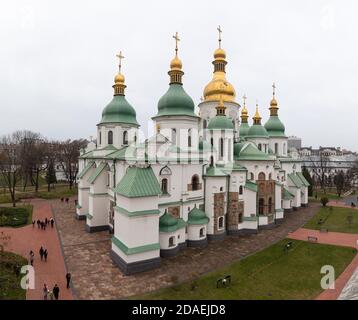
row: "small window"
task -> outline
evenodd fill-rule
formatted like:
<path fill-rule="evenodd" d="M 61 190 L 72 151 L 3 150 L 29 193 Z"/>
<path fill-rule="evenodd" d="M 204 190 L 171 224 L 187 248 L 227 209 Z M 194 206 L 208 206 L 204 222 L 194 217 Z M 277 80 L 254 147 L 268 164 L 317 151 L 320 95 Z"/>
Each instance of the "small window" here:
<path fill-rule="evenodd" d="M 172 129 L 172 143 L 175 144 L 176 144 L 176 137 L 177 137 L 176 133 L 176 129 Z"/>
<path fill-rule="evenodd" d="M 168 194 L 168 179 L 164 178 L 163 180 L 162 178 L 161 189 L 162 193 L 164 194 Z"/>
<path fill-rule="evenodd" d="M 200 189 L 199 178 L 199 176 L 198 175 L 194 175 L 192 178 L 192 191 L 195 191 Z"/>
<path fill-rule="evenodd" d="M 239 194 L 242 195 L 243 193 L 243 187 L 244 186 L 240 185 L 239 190 Z"/>
<path fill-rule="evenodd" d="M 189 128 L 188 133 L 188 147 L 191 147 L 192 145 L 191 128 L 190 130 Z"/>
<path fill-rule="evenodd" d="M 220 187 L 220 191 L 222 192 L 223 191 L 223 187 Z"/>
<path fill-rule="evenodd" d="M 102 142 L 102 132 L 99 132 L 99 143 L 101 146 Z"/>
<path fill-rule="evenodd" d="M 260 172 L 258 176 L 258 180 L 265 180 L 265 173 L 264 172 Z"/>
<path fill-rule="evenodd" d="M 201 238 L 204 237 L 204 228 L 201 228 L 199 233 L 199 237 Z"/>
<path fill-rule="evenodd" d="M 224 217 L 219 217 L 219 222 L 218 220 L 219 224 L 218 222 L 218 228 L 221 229 L 224 227 Z"/>
<path fill-rule="evenodd" d="M 262 143 L 258 144 L 258 148 L 261 152 L 262 148 L 262 145 L 260 144 Z"/>
<path fill-rule="evenodd" d="M 254 180 L 254 173 L 251 172 L 250 175 L 250 180 Z"/>
<path fill-rule="evenodd" d="M 224 156 L 224 139 L 222 138 L 220 138 L 220 157 L 223 158 Z"/>
<path fill-rule="evenodd" d="M 212 155 L 210 158 L 210 165 L 211 167 L 214 166 L 214 158 Z"/>
<path fill-rule="evenodd" d="M 123 145 L 128 145 L 128 133 L 129 132 L 125 131 L 123 133 Z"/>
<path fill-rule="evenodd" d="M 275 153 L 277 156 L 278 152 L 278 143 L 275 143 Z"/>
<path fill-rule="evenodd" d="M 175 237 L 173 236 L 169 238 L 169 242 L 168 246 L 171 247 L 175 246 Z"/>
<path fill-rule="evenodd" d="M 108 133 L 108 144 L 111 145 L 113 144 L 113 133 L 114 132 L 110 131 Z"/>

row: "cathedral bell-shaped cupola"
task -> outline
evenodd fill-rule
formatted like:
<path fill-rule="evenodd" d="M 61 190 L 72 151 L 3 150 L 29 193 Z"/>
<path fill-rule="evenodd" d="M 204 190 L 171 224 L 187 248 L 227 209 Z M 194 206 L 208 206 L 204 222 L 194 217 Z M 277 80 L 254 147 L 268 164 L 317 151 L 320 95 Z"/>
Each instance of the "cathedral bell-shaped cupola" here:
<path fill-rule="evenodd" d="M 236 94 L 234 88 L 226 79 L 226 70 L 225 70 L 227 62 L 226 59 L 226 52 L 222 49 L 221 44 L 221 29 L 219 25 L 218 29 L 219 35 L 219 46 L 214 52 L 214 58 L 213 62 L 214 67 L 213 78 L 206 86 L 203 93 L 204 101 L 219 101 L 221 96 L 224 102 L 234 102 Z"/>
<path fill-rule="evenodd" d="M 197 117 L 194 111 L 194 103 L 192 99 L 185 91 L 183 87 L 182 80 L 182 76 L 185 74 L 182 70 L 182 63 L 178 56 L 178 41 L 180 40 L 177 33 L 173 36 L 176 42 L 175 52 L 175 56 L 172 60 L 170 64 L 170 69 L 168 73 L 170 77 L 170 81 L 168 90 L 160 99 L 158 103 L 158 113 L 154 118 L 165 116 L 188 116 Z"/>
<path fill-rule="evenodd" d="M 253 124 L 249 129 L 247 133 L 247 137 L 250 138 L 267 138 L 269 137 L 267 132 L 264 126 L 262 126 L 261 121 L 262 118 L 261 118 L 258 107 L 258 104 L 256 104 L 256 111 L 253 117 Z"/>
<path fill-rule="evenodd" d="M 274 83 L 273 86 L 273 97 L 270 103 L 270 109 L 269 107 L 270 113 L 270 117 L 266 123 L 265 122 L 265 127 L 270 137 L 285 137 L 285 127 L 283 123 L 280 120 L 278 116 L 278 104 L 275 97 L 275 89 L 276 87 Z"/>
<path fill-rule="evenodd" d="M 226 117 L 225 112 L 226 108 L 223 101 L 223 97 L 220 97 L 219 103 L 216 108 L 217 112 L 216 116 L 209 121 L 208 128 L 210 130 L 234 130 L 233 122 L 230 118 Z"/>
<path fill-rule="evenodd" d="M 136 114 L 135 110 L 128 102 L 125 97 L 125 88 L 126 88 L 124 75 L 121 72 L 121 62 L 123 58 L 122 53 L 121 53 L 116 56 L 119 58 L 119 73 L 115 76 L 113 88 L 114 88 L 114 95 L 112 100 L 104 109 L 102 113 L 102 117 L 99 125 L 108 124 L 118 124 L 116 123 L 127 124 L 133 126 L 138 127 L 139 125 L 136 119 Z"/>
<path fill-rule="evenodd" d="M 250 128 L 248 121 L 249 116 L 248 115 L 248 111 L 246 105 L 246 100 L 247 98 L 245 94 L 243 97 L 243 107 L 241 111 L 241 122 L 239 130 L 239 135 L 240 139 L 242 139 L 246 137 Z"/>

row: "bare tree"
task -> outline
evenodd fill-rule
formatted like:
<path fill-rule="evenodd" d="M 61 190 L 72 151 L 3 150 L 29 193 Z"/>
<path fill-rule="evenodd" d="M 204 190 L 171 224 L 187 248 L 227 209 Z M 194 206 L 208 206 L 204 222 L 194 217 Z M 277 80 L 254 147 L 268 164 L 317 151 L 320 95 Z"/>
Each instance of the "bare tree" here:
<path fill-rule="evenodd" d="M 55 141 L 45 141 L 44 146 L 44 161 L 46 176 L 47 188 L 49 192 L 51 188 L 51 184 L 53 184 L 57 182 L 56 177 L 55 166 L 57 159 L 58 161 L 59 149 L 59 143 Z"/>
<path fill-rule="evenodd" d="M 329 157 L 323 154 L 324 153 L 319 153 L 318 157 L 313 156 L 309 158 L 312 164 L 312 171 L 317 179 L 321 187 L 325 194 L 325 188 L 327 177 L 329 170 L 328 164 L 329 162 Z"/>
<path fill-rule="evenodd" d="M 78 172 L 78 158 L 80 154 L 80 149 L 86 147 L 87 141 L 83 139 L 78 140 L 68 140 L 60 143 L 59 146 L 58 155 L 59 163 L 63 170 L 67 180 L 69 184 L 70 189 L 72 188 L 76 181 L 77 176 Z"/>
<path fill-rule="evenodd" d="M 16 205 L 16 186 L 21 178 L 22 169 L 21 164 L 21 157 L 19 136 L 15 134 L 3 136 L 0 141 L 0 172 L 2 179 L 10 194 L 12 203 L 14 208 Z"/>

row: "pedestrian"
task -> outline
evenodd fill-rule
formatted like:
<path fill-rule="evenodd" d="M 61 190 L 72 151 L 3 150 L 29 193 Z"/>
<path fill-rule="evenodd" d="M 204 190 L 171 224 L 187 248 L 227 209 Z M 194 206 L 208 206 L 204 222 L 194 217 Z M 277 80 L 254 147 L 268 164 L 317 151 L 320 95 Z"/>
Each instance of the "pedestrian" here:
<path fill-rule="evenodd" d="M 40 257 L 42 262 L 44 254 L 44 250 L 42 246 L 41 247 L 39 251 Z"/>
<path fill-rule="evenodd" d="M 32 250 L 31 250 L 29 254 L 29 258 L 31 266 L 33 266 L 34 258 L 34 254 Z"/>
<path fill-rule="evenodd" d="M 54 224 L 54 220 L 52 217 L 50 221 L 51 225 L 51 228 L 53 228 Z"/>
<path fill-rule="evenodd" d="M 47 262 L 47 259 L 48 253 L 47 249 L 45 249 L 43 254 L 45 259 L 45 262 Z"/>
<path fill-rule="evenodd" d="M 69 198 L 67 198 L 65 199 L 66 203 L 67 205 L 69 201 Z"/>
<path fill-rule="evenodd" d="M 47 226 L 48 221 L 47 216 L 45 219 L 45 223 Z"/>
<path fill-rule="evenodd" d="M 47 219 L 47 225 L 50 225 L 50 219 L 51 218 Z"/>
<path fill-rule="evenodd" d="M 33 229 L 35 225 L 35 220 L 33 220 L 32 223 Z"/>
<path fill-rule="evenodd" d="M 44 226 L 42 221 L 40 221 L 41 229 L 42 231 L 44 228 Z"/>
<path fill-rule="evenodd" d="M 63 196 L 61 199 L 61 202 L 65 201 L 64 200 Z"/>
<path fill-rule="evenodd" d="M 58 286 L 57 285 L 56 283 L 55 285 L 52 291 L 53 291 L 53 294 L 56 300 L 60 299 L 59 298 L 59 292 L 60 290 Z"/>
<path fill-rule="evenodd" d="M 40 229 L 40 220 L 38 218 L 37 223 L 38 229 Z"/>
<path fill-rule="evenodd" d="M 49 291 L 46 284 L 44 284 L 43 291 L 43 299 L 46 300 L 47 300 L 49 292 Z"/>
<path fill-rule="evenodd" d="M 66 274 L 66 279 L 67 285 L 66 286 L 68 290 L 70 287 L 71 275 L 69 272 Z"/>
<path fill-rule="evenodd" d="M 46 230 L 46 224 L 47 223 L 43 222 L 43 230 Z"/>
<path fill-rule="evenodd" d="M 54 296 L 53 291 L 49 291 L 48 295 L 49 295 L 50 300 L 54 300 Z"/>

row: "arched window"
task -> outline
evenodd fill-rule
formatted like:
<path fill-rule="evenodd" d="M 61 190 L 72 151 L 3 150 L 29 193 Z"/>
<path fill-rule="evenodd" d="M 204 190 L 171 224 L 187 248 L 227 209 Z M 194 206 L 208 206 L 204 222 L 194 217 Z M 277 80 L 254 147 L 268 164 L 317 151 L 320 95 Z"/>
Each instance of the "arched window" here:
<path fill-rule="evenodd" d="M 175 246 L 175 237 L 173 236 L 169 238 L 169 242 L 168 246 L 171 247 Z"/>
<path fill-rule="evenodd" d="M 198 175 L 194 175 L 193 177 L 192 175 L 191 185 L 192 183 L 192 191 L 195 191 L 200 189 L 199 178 L 199 176 Z"/>
<path fill-rule="evenodd" d="M 283 146 L 283 154 L 286 154 L 287 152 L 286 147 L 286 143 L 284 143 Z"/>
<path fill-rule="evenodd" d="M 220 157 L 223 158 L 224 154 L 224 139 L 222 138 L 220 138 Z"/>
<path fill-rule="evenodd" d="M 168 180 L 169 179 L 166 178 L 162 179 L 161 186 L 161 190 L 163 194 L 168 194 Z"/>
<path fill-rule="evenodd" d="M 201 238 L 204 237 L 204 228 L 201 228 L 199 233 L 199 237 Z"/>
<path fill-rule="evenodd" d="M 129 132 L 125 131 L 123 133 L 123 145 L 128 145 L 128 133 Z"/>
<path fill-rule="evenodd" d="M 261 198 L 259 200 L 259 214 L 262 215 L 264 214 L 264 200 L 265 199 Z"/>
<path fill-rule="evenodd" d="M 242 195 L 243 193 L 243 187 L 244 186 L 240 185 L 239 190 L 239 194 Z"/>
<path fill-rule="evenodd" d="M 218 224 L 218 228 L 221 229 L 224 227 L 224 217 L 219 217 Z"/>
<path fill-rule="evenodd" d="M 254 180 L 254 174 L 252 171 L 250 174 L 250 180 Z"/>
<path fill-rule="evenodd" d="M 192 145 L 191 128 L 190 130 L 189 128 L 188 133 L 188 147 L 191 147 Z"/>
<path fill-rule="evenodd" d="M 214 158 L 212 155 L 210 158 L 210 166 L 214 166 Z"/>
<path fill-rule="evenodd" d="M 258 180 L 265 180 L 265 173 L 264 172 L 260 172 L 258 176 Z"/>
<path fill-rule="evenodd" d="M 268 212 L 271 213 L 272 213 L 272 198 L 270 197 L 268 201 Z"/>
<path fill-rule="evenodd" d="M 210 140 L 211 146 L 215 145 L 214 144 L 214 141 L 212 137 Z"/>
<path fill-rule="evenodd" d="M 275 143 L 275 153 L 277 156 L 278 152 L 278 143 Z"/>
<path fill-rule="evenodd" d="M 100 130 L 99 135 L 99 145 L 103 144 L 102 143 L 102 133 Z"/>
<path fill-rule="evenodd" d="M 113 133 L 114 132 L 110 131 L 108 133 L 108 144 L 111 144 L 109 145 L 113 144 Z"/>
<path fill-rule="evenodd" d="M 134 141 L 136 144 L 137 140 L 137 135 L 135 135 L 134 137 Z"/>
<path fill-rule="evenodd" d="M 176 137 L 177 137 L 176 133 L 176 129 L 172 129 L 172 143 L 175 144 L 176 144 Z"/>
<path fill-rule="evenodd" d="M 262 146 L 260 142 L 258 145 L 258 149 L 261 151 L 262 150 Z"/>

